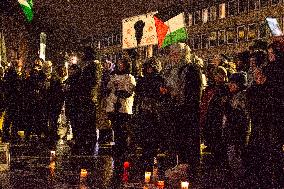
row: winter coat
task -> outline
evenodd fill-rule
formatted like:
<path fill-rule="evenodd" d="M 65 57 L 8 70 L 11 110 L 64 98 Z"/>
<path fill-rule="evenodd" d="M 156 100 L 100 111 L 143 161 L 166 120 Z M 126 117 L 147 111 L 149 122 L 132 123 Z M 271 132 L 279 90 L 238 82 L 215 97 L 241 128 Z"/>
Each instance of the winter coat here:
<path fill-rule="evenodd" d="M 246 143 L 246 135 L 248 130 L 249 122 L 247 110 L 247 106 L 246 93 L 245 91 L 240 91 L 230 96 L 226 107 L 226 116 L 227 122 L 226 126 L 228 131 L 228 139 L 231 144 L 236 145 L 240 147 L 244 147 Z"/>
<path fill-rule="evenodd" d="M 136 93 L 135 100 L 138 105 L 140 111 L 149 111 L 147 112 L 157 113 L 158 110 L 161 105 L 161 101 L 163 100 L 163 96 L 160 92 L 160 87 L 164 87 L 164 79 L 158 74 L 153 74 L 143 77 L 142 77 L 138 80 L 136 88 Z"/>
<path fill-rule="evenodd" d="M 107 86 L 110 92 L 109 96 L 107 98 L 106 112 L 110 113 L 111 112 L 115 112 L 117 107 L 117 111 L 121 113 L 132 114 L 132 110 L 134 99 L 134 92 L 136 84 L 135 78 L 130 74 L 115 74 L 113 75 L 112 75 L 109 82 Z"/>
<path fill-rule="evenodd" d="M 81 96 L 80 89 L 81 86 L 79 80 L 79 76 L 75 77 L 70 77 L 65 81 L 64 86 L 64 90 L 66 114 L 67 118 L 71 120 L 72 121 L 76 119 L 78 119 L 78 114 L 80 111 L 80 94 Z"/>
<path fill-rule="evenodd" d="M 225 85 L 216 85 L 215 88 L 216 92 L 213 96 L 209 104 L 205 123 L 204 134 L 205 139 L 206 143 L 205 144 L 214 149 L 219 147 L 219 145 L 222 145 L 223 141 L 223 136 L 222 138 L 224 124 L 225 108 L 225 103 L 227 100 L 227 90 Z"/>

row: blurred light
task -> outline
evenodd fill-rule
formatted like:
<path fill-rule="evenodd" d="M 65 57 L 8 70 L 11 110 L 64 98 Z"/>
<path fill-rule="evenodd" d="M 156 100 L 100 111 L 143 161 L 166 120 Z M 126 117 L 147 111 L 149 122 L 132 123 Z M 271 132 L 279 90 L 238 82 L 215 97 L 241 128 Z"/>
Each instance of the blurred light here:
<path fill-rule="evenodd" d="M 80 176 L 82 178 L 88 177 L 87 176 L 88 173 L 86 169 L 81 169 Z"/>
<path fill-rule="evenodd" d="M 145 183 L 149 183 L 151 180 L 151 172 L 145 172 Z"/>
<path fill-rule="evenodd" d="M 164 189 L 165 185 L 164 181 L 157 181 L 157 185 L 158 189 Z"/>
<path fill-rule="evenodd" d="M 78 60 L 79 59 L 75 56 L 72 56 L 71 59 L 71 63 L 73 64 L 77 64 Z"/>
<path fill-rule="evenodd" d="M 189 187 L 189 182 L 181 182 L 181 189 L 188 189 Z"/>
<path fill-rule="evenodd" d="M 65 67 L 68 68 L 68 64 L 69 66 L 68 62 L 65 62 Z"/>

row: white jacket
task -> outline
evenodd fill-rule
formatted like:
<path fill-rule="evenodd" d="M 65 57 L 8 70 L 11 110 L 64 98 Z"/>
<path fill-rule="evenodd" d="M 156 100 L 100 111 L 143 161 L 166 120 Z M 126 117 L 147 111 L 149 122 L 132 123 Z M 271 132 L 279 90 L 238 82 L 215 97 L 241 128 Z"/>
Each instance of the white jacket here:
<path fill-rule="evenodd" d="M 108 83 L 107 88 L 111 90 L 110 94 L 106 99 L 107 103 L 106 104 L 106 112 L 113 112 L 115 111 L 114 106 L 118 99 L 115 94 L 116 89 L 117 90 L 121 90 L 126 91 L 131 94 L 133 94 L 129 97 L 124 99 L 122 97 L 120 100 L 121 108 L 120 106 L 119 112 L 122 113 L 132 114 L 132 110 L 134 99 L 134 91 L 136 84 L 135 77 L 130 74 L 126 74 L 120 75 L 114 74 L 116 75 L 112 75 L 109 82 Z"/>

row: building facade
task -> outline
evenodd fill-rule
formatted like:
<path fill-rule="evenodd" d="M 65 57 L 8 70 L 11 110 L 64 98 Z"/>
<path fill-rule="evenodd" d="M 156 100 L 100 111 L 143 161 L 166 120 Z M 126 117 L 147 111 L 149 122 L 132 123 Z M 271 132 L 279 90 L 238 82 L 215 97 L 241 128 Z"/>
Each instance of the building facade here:
<path fill-rule="evenodd" d="M 253 44 L 254 40 L 261 39 L 259 40 L 269 41 L 271 36 L 270 31 L 265 21 L 266 17 L 276 17 L 283 32 L 284 5 L 282 0 L 228 0 L 226 1 L 221 1 L 195 2 L 189 5 L 188 14 L 188 31 L 190 43 L 192 48 L 196 54 L 204 59 L 209 59 L 216 54 L 223 54 L 231 56 L 237 53 L 248 49 Z"/>
<path fill-rule="evenodd" d="M 189 0 L 187 1 L 180 1 L 185 7 L 186 21 L 189 39 L 188 41 L 193 51 L 200 57 L 207 60 L 218 54 L 224 54 L 228 56 L 233 56 L 238 53 L 249 49 L 255 40 L 259 40 L 269 41 L 271 36 L 270 31 L 265 21 L 266 17 L 276 17 L 283 32 L 284 8 L 284 4 L 283 0 L 203 0 L 201 1 Z M 118 57 L 124 56 L 125 52 L 132 54 L 138 49 L 122 50 L 122 36 L 121 27 L 115 32 L 111 32 L 103 36 L 95 38 L 93 42 L 95 48 L 102 56 L 115 61 Z M 162 51 L 154 44 L 152 55 L 160 55 Z M 146 57 L 149 53 L 147 47 L 142 47 L 140 50 L 142 55 Z M 164 4 L 160 4 L 158 9 L 171 5 L 173 1 L 164 1 Z M 157 7 L 153 7 L 153 11 L 158 10 Z"/>

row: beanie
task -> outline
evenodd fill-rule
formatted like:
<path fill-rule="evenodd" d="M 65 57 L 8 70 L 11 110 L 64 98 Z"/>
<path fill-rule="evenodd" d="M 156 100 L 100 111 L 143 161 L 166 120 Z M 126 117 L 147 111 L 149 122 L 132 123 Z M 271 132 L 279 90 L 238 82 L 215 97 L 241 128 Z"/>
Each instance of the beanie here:
<path fill-rule="evenodd" d="M 237 72 L 232 74 L 229 78 L 229 82 L 236 83 L 238 87 L 240 87 L 242 89 L 246 88 L 247 84 L 247 74 L 245 72 L 241 71 L 242 72 Z"/>

